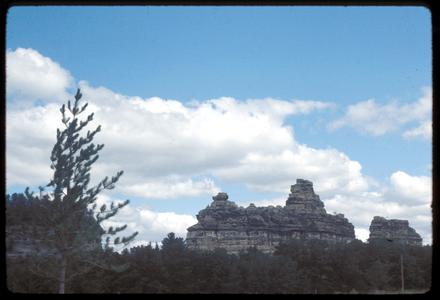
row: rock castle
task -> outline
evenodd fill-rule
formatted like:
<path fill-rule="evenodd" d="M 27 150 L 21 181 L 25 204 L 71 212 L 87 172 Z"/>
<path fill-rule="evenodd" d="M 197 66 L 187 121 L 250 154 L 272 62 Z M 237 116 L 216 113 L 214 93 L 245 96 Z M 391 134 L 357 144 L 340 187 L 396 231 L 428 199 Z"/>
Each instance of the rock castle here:
<path fill-rule="evenodd" d="M 280 242 L 292 239 L 318 239 L 336 242 L 349 242 L 355 239 L 354 226 L 341 214 L 332 215 L 327 213 L 321 200 L 314 192 L 312 182 L 302 179 L 298 179 L 296 184 L 291 186 L 291 192 L 284 207 L 279 206 L 259 207 L 251 204 L 246 208 L 237 206 L 234 202 L 229 201 L 227 193 L 221 193 L 213 197 L 213 202 L 205 209 L 201 210 L 197 216 L 198 223 L 188 228 L 186 241 L 189 249 L 211 250 L 218 248 L 225 248 L 228 253 L 237 253 L 250 247 L 255 247 L 264 253 L 272 253 Z"/>
<path fill-rule="evenodd" d="M 188 228 L 186 241 L 189 249 L 210 250 L 217 248 L 225 248 L 227 252 L 236 254 L 251 247 L 255 247 L 264 253 L 272 253 L 278 244 L 293 239 L 301 239 L 306 240 L 315 239 L 347 243 L 355 239 L 354 226 L 341 214 L 327 214 L 323 203 L 314 191 L 312 182 L 298 178 L 296 184 L 291 186 L 291 192 L 284 206 L 257 207 L 252 203 L 246 208 L 237 205 L 233 202 L 229 201 L 227 193 L 220 193 L 213 197 L 213 202 L 197 214 L 198 223 Z M 370 227 L 370 240 L 379 239 L 385 239 L 411 245 L 422 245 L 422 239 L 413 228 L 409 227 L 407 220 L 387 220 L 381 217 L 374 217 Z"/>

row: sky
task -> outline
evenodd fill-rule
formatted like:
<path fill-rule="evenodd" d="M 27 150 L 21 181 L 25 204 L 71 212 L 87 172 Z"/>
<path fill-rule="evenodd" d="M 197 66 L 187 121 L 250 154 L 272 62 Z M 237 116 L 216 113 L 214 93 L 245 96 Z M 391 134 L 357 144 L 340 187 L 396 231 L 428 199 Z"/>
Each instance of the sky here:
<path fill-rule="evenodd" d="M 29 7 L 11 7 L 7 17 L 6 50 L 7 93 L 6 130 L 6 184 L 8 193 L 22 192 L 27 185 L 34 190 L 48 182 L 51 175 L 49 156 L 60 124 L 59 108 L 80 88 L 89 106 L 86 113 L 96 112 L 92 126 L 103 125 L 96 142 L 106 144 L 92 172 L 92 183 L 123 169 L 124 173 L 115 189 L 100 196 L 99 203 L 131 199 L 130 205 L 122 210 L 110 225 L 126 223 L 129 231 L 140 231 L 136 243 L 159 242 L 171 231 L 184 238 L 187 227 L 197 223 L 196 214 L 212 202 L 211 197 L 220 191 L 227 192 L 230 200 L 244 207 L 254 202 L 257 206 L 284 205 L 293 184 L 299 178 L 311 180 L 327 211 L 343 213 L 355 227 L 357 239 L 367 240 L 369 223 L 375 215 L 406 220 L 422 235 L 425 244 L 431 243 L 432 151 L 432 86 L 431 15 L 428 9 L 421 7 L 181 7 L 174 6 L 100 7 Z"/>

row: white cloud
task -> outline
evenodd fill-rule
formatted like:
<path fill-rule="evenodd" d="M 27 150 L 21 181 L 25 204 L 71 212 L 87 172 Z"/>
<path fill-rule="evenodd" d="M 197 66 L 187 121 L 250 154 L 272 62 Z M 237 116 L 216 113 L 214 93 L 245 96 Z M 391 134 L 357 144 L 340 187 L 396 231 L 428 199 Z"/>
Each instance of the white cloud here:
<path fill-rule="evenodd" d="M 374 216 L 382 216 L 387 218 L 402 219 L 409 220 L 410 226 L 414 228 L 422 237 L 424 243 L 432 243 L 431 238 L 432 234 L 431 230 L 432 214 L 430 206 L 432 199 L 432 193 L 431 189 L 432 183 L 430 178 L 425 176 L 413 176 L 401 171 L 397 171 L 392 174 L 389 179 L 389 185 L 384 185 L 379 191 L 362 193 L 358 195 L 354 194 L 348 195 L 337 195 L 323 199 L 327 211 L 337 211 L 345 214 L 353 224 L 360 239 L 365 235 L 365 231 L 368 231 L 370 223 Z"/>
<path fill-rule="evenodd" d="M 160 199 L 182 197 L 193 197 L 205 195 L 214 195 L 220 191 L 220 190 L 215 184 L 213 180 L 209 178 L 204 178 L 197 181 L 191 179 L 185 179 L 174 176 L 169 176 L 162 179 L 156 179 L 136 184 L 125 186 L 120 189 L 121 193 L 126 193 L 140 197 L 148 198 Z"/>
<path fill-rule="evenodd" d="M 130 195 L 163 198 L 182 196 L 186 190 L 186 196 L 210 194 L 218 190 L 211 176 L 221 176 L 223 168 L 233 168 L 251 154 L 278 156 L 287 151 L 294 151 L 299 146 L 293 137 L 292 128 L 283 124 L 288 115 L 306 114 L 312 111 L 332 107 L 332 104 L 316 101 L 294 100 L 290 101 L 267 98 L 242 101 L 226 97 L 204 101 L 186 106 L 175 100 L 167 100 L 156 97 L 146 99 L 121 95 L 103 87 L 94 88 L 84 81 L 80 81 L 80 86 L 85 100 L 89 102 L 87 113 L 95 112 L 95 119 L 90 126 L 102 125 L 102 132 L 97 135 L 96 142 L 106 145 L 93 171 L 94 178 L 98 179 L 122 169 L 126 172 L 117 186 Z M 54 90 L 52 86 L 43 88 L 47 93 L 37 91 L 29 84 L 21 86 L 22 94 L 35 95 L 35 99 L 46 96 L 46 105 L 41 107 L 30 106 L 20 110 L 9 107 L 7 115 L 7 138 L 8 186 L 19 184 L 42 184 L 48 180 L 48 157 L 55 140 L 55 128 L 60 126 L 58 104 L 51 102 L 60 89 L 65 93 L 68 80 L 61 81 Z M 47 78 L 58 77 L 67 78 L 68 72 L 48 58 L 31 49 L 19 49 L 10 53 L 9 60 L 13 62 L 8 70 L 8 76 L 15 71 L 14 65 L 22 66 L 20 59 L 30 66 L 27 70 L 28 78 L 33 78 L 42 72 L 53 73 Z M 42 167 L 25 170 L 17 164 Z M 35 155 L 22 155 L 29 152 L 29 147 L 36 148 Z M 8 80 L 8 87 L 12 92 L 15 80 Z M 259 176 L 268 176 L 264 171 Z M 60 96 L 64 102 L 66 97 Z"/>
<path fill-rule="evenodd" d="M 186 237 L 186 229 L 191 226 L 197 223 L 197 220 L 193 216 L 189 215 L 177 214 L 173 212 L 162 212 L 158 213 L 148 210 L 139 210 L 140 217 L 147 226 L 149 232 L 156 232 L 161 233 L 161 237 L 165 237 L 166 233 L 173 232 L 179 236 Z"/>
<path fill-rule="evenodd" d="M 160 243 L 165 236 L 170 232 L 174 232 L 176 236 L 185 238 L 187 228 L 197 223 L 197 219 L 193 216 L 185 214 L 179 214 L 172 212 L 155 212 L 146 207 L 136 206 L 129 204 L 123 208 L 113 217 L 103 222 L 102 225 L 105 229 L 111 226 L 121 226 L 126 224 L 127 228 L 120 234 L 123 236 L 128 236 L 137 230 L 138 234 L 133 243 L 130 243 L 128 247 L 133 247 L 137 245 L 152 243 Z M 97 200 L 98 208 L 103 204 L 109 205 L 113 201 L 117 203 L 122 201 L 106 195 L 101 194 Z"/>
<path fill-rule="evenodd" d="M 238 181 L 245 182 L 248 186 L 257 191 L 274 192 L 281 192 L 288 191 L 290 185 L 294 183 L 297 177 L 311 180 L 316 188 L 320 190 L 323 195 L 332 194 L 337 192 L 342 193 L 351 193 L 365 191 L 368 187 L 368 180 L 361 174 L 361 166 L 358 162 L 350 160 L 345 154 L 334 149 L 316 149 L 300 144 L 296 144 L 295 146 L 280 153 L 268 154 L 253 152 L 246 155 L 236 166 L 220 168 L 213 173 L 222 179 L 234 182 Z"/>
<path fill-rule="evenodd" d="M 430 122 L 432 110 L 432 88 L 426 87 L 421 89 L 423 94 L 418 100 L 411 103 L 401 104 L 396 101 L 392 101 L 384 105 L 378 104 L 374 99 L 370 99 L 348 106 L 345 115 L 341 118 L 330 123 L 329 128 L 333 130 L 343 127 L 351 127 L 361 132 L 377 136 L 383 135 L 387 133 L 396 131 L 407 125 L 415 121 L 421 122 L 423 128 L 410 130 L 402 135 L 408 138 L 417 135 L 423 135 L 427 129 L 427 122 Z"/>
<path fill-rule="evenodd" d="M 95 119 L 90 125 L 91 129 L 101 123 L 102 129 L 94 142 L 106 144 L 92 172 L 92 178 L 100 179 L 119 170 L 125 171 L 116 188 L 129 196 L 162 199 L 213 195 L 218 191 L 217 180 L 243 184 L 256 191 L 282 192 L 288 195 L 290 186 L 298 178 L 313 180 L 316 191 L 325 202 L 327 211 L 343 212 L 360 231 L 367 229 L 374 215 L 383 215 L 391 217 L 404 217 L 415 223 L 415 228 L 427 237 L 430 233 L 428 227 L 430 212 L 426 190 L 428 179 L 397 172 L 391 176 L 389 187 L 372 192 L 370 188 L 378 186 L 371 179 L 362 174 L 362 165 L 336 149 L 316 149 L 300 143 L 294 138 L 293 129 L 285 123 L 287 117 L 333 107 L 329 103 L 301 100 L 257 99 L 241 101 L 228 97 L 196 102 L 186 105 L 176 100 L 168 100 L 155 97 L 146 99 L 121 95 L 103 87 L 93 87 L 83 81 L 78 83 L 89 106 L 86 113 L 95 112 Z M 39 98 L 45 98 L 46 104 L 38 107 L 30 106 L 20 109 L 10 105 L 7 112 L 6 146 L 7 186 L 18 185 L 38 185 L 47 183 L 50 177 L 49 156 L 55 140 L 56 127 L 60 127 L 59 101 L 65 101 L 67 97 L 55 95 L 66 93 L 69 80 L 47 86 L 41 92 L 31 84 L 23 84 L 20 93 L 26 96 L 25 103 L 30 103 Z M 372 101 L 353 107 L 348 115 L 354 118 L 349 120 L 355 122 L 357 116 L 367 124 L 370 132 L 380 134 L 393 129 L 394 123 L 386 120 L 387 115 L 392 120 L 398 118 L 392 114 L 396 112 L 400 113 L 398 124 L 403 124 L 415 120 L 421 121 L 429 115 L 432 95 L 429 90 L 425 90 L 424 96 L 415 103 L 403 105 L 395 103 L 381 106 Z M 183 234 L 195 219 L 191 216 L 172 213 L 153 212 L 146 208 L 131 208 L 122 215 L 132 229 L 141 229 L 154 235 L 139 237 L 139 240 L 161 240 L 168 230 Z M 30 53 L 48 65 L 56 65 L 46 71 L 68 79 L 68 72 L 34 50 L 29 49 L 12 52 L 17 53 L 24 51 L 23 55 L 16 54 L 12 59 L 28 61 Z M 12 96 L 14 80 L 8 79 L 8 97 L 18 101 L 17 95 Z M 34 78 L 41 69 L 29 67 L 27 78 Z M 369 111 L 384 113 L 379 118 Z M 9 77 L 13 65 L 9 64 L 7 71 Z M 348 126 L 347 119 L 339 126 Z M 278 198 L 276 203 L 285 203 Z M 361 126 L 359 122 L 353 125 Z"/>
<path fill-rule="evenodd" d="M 280 197 L 270 198 L 272 199 L 254 200 L 244 200 L 237 203 L 239 205 L 245 207 L 249 206 L 252 202 L 255 206 L 259 207 L 264 206 L 284 206 L 287 199 L 287 196 L 278 196 Z"/>
<path fill-rule="evenodd" d="M 432 181 L 430 177 L 424 176 L 412 176 L 406 173 L 401 171 L 397 171 L 390 176 L 391 188 L 388 192 L 390 196 L 400 200 L 400 202 L 404 202 L 413 204 L 417 204 L 424 203 L 426 204 L 431 202 L 432 188 Z"/>
<path fill-rule="evenodd" d="M 432 138 L 432 121 L 422 121 L 418 127 L 404 131 L 402 135 L 405 139 L 423 139 L 427 140 Z"/>
<path fill-rule="evenodd" d="M 365 242 L 368 240 L 369 236 L 369 230 L 364 228 L 355 228 L 355 234 L 356 238 Z"/>
<path fill-rule="evenodd" d="M 49 104 L 46 106 L 32 107 L 22 110 L 8 110 L 6 114 L 6 180 L 7 185 L 24 185 L 28 186 L 43 185 L 49 182 L 50 176 L 52 175 L 50 167 L 50 155 L 56 136 L 56 127 L 61 128 L 62 124 L 59 117 L 59 107 L 55 104 Z"/>
<path fill-rule="evenodd" d="M 6 57 L 6 69 L 7 75 L 6 79 L 7 85 L 7 93 L 8 99 L 13 101 L 15 105 L 18 101 L 22 105 L 31 103 L 37 100 L 45 102 L 50 101 L 58 102 L 67 100 L 67 96 L 66 89 L 72 86 L 73 79 L 69 72 L 61 67 L 60 65 L 49 58 L 42 55 L 38 52 L 32 49 L 17 48 L 15 51 L 7 50 Z"/>
<path fill-rule="evenodd" d="M 190 107 L 177 101 L 157 98 L 144 99 L 119 95 L 105 88 L 94 88 L 81 81 L 82 94 L 90 104 L 87 112 L 95 112 L 95 119 L 92 126 L 102 125 L 102 131 L 96 137 L 96 142 L 106 145 L 93 172 L 98 179 L 122 169 L 125 173 L 120 182 L 119 188 L 130 195 L 159 198 L 179 197 L 186 191 L 187 196 L 210 194 L 218 190 L 211 177 L 243 183 L 256 190 L 283 191 L 299 176 L 314 180 L 325 191 L 330 192 L 342 185 L 350 191 L 366 189 L 367 184 L 361 173 L 360 163 L 351 160 L 344 154 L 334 149 L 314 149 L 295 141 L 291 127 L 285 125 L 284 120 L 289 114 L 307 113 L 314 109 L 321 109 L 328 106 L 324 103 L 313 101 L 307 102 L 302 100 L 288 101 L 271 99 L 249 100 L 243 102 L 230 98 L 212 99 Z M 55 124 L 59 123 L 58 106 L 51 104 L 44 107 L 35 107 L 8 113 L 9 133 L 8 144 L 22 148 L 26 146 L 12 137 L 18 133 L 44 152 L 50 153 L 50 145 L 54 144 Z M 44 124 L 45 132 L 20 133 L 35 124 Z M 8 151 L 8 160 L 15 161 L 18 152 Z M 34 157 L 26 157 L 27 163 L 32 164 Z M 30 116 L 34 116 L 30 125 L 25 119 Z M 14 184 L 14 176 L 10 174 L 10 184 Z M 202 180 L 192 180 L 194 176 L 202 177 Z M 15 169 L 8 169 L 11 174 Z"/>

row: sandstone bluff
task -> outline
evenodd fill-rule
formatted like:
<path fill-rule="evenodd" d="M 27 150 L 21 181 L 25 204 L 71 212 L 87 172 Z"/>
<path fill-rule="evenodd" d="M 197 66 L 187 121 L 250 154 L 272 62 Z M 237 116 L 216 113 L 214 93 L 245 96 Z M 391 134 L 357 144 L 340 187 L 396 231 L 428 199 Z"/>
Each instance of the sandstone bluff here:
<path fill-rule="evenodd" d="M 420 246 L 422 245 L 422 238 L 414 229 L 409 226 L 409 222 L 406 220 L 391 219 L 389 220 L 379 216 L 375 216 L 372 221 L 370 227 L 370 232 L 369 241 L 380 239 L 385 239 L 391 242 L 403 243 L 404 244 Z"/>
<path fill-rule="evenodd" d="M 349 242 L 355 239 L 354 226 L 341 214 L 333 215 L 327 214 L 323 203 L 314 191 L 312 182 L 297 178 L 297 183 L 291 186 L 291 191 L 284 207 L 279 206 L 259 207 L 251 204 L 246 208 L 237 206 L 234 202 L 229 201 L 227 193 L 221 193 L 213 197 L 213 202 L 206 208 L 200 211 L 197 217 L 198 223 L 188 228 L 186 241 L 189 249 L 212 250 L 216 248 L 225 248 L 228 253 L 237 253 L 250 247 L 254 247 L 266 253 L 272 253 L 280 242 L 292 239 L 318 239 L 336 242 Z"/>

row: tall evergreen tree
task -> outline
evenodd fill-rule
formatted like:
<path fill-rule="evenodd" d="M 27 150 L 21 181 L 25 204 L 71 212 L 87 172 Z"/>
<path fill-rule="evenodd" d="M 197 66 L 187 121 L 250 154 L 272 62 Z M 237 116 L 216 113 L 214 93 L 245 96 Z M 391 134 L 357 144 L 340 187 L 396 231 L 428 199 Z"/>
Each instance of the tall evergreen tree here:
<path fill-rule="evenodd" d="M 93 140 L 95 136 L 101 129 L 100 124 L 95 130 L 89 131 L 81 137 L 82 130 L 93 120 L 93 113 L 83 120 L 78 119 L 89 104 L 79 105 L 82 95 L 78 88 L 73 104 L 69 99 L 67 106 L 63 104 L 60 110 L 64 127 L 61 131 L 57 128 L 56 141 L 50 157 L 53 175 L 47 187 L 50 191 L 40 186 L 40 193 L 36 196 L 27 188 L 25 192 L 26 197 L 37 201 L 45 213 L 40 216 L 38 221 L 40 225 L 39 236 L 39 245 L 43 246 L 46 251 L 42 257 L 50 257 L 51 262 L 57 270 L 58 293 L 65 293 L 65 285 L 67 281 L 75 276 L 89 271 L 92 266 L 106 267 L 97 258 L 102 251 L 102 238 L 106 237 L 105 248 L 110 251 L 114 245 L 126 245 L 138 234 L 136 232 L 124 238 L 117 235 L 128 226 L 110 227 L 105 230 L 101 227 L 101 223 L 116 215 L 120 209 L 128 204 L 129 200 L 119 203 L 111 203 L 110 208 L 105 204 L 98 208 L 96 202 L 98 194 L 104 190 L 112 190 L 124 171 L 119 171 L 110 180 L 107 176 L 95 186 L 89 187 L 91 169 L 104 145 L 102 144 L 94 145 Z M 41 271 L 47 271 L 47 261 L 44 267 L 38 269 Z M 68 272 L 74 269 L 74 273 Z M 116 237 L 112 240 L 111 235 Z"/>

